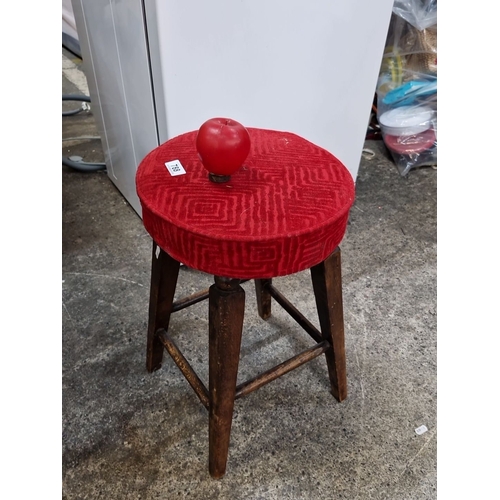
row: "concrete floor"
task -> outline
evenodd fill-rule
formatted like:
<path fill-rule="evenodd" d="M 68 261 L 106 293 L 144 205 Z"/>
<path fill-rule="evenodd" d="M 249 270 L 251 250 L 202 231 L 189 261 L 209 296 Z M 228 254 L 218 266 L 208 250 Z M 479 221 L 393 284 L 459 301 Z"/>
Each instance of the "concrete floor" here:
<path fill-rule="evenodd" d="M 340 404 L 330 395 L 326 364 L 322 356 L 236 402 L 227 474 L 222 480 L 212 480 L 208 474 L 208 414 L 167 354 L 161 370 L 149 375 L 145 368 L 145 343 L 149 287 L 151 240 L 140 219 L 103 172 L 81 173 L 63 166 L 62 178 L 63 300 L 63 499 L 78 499 L 338 499 L 422 500 L 436 498 L 436 170 L 428 167 L 412 171 L 407 178 L 401 178 L 380 141 L 367 141 L 366 147 L 376 151 L 373 159 L 362 158 L 348 229 L 342 244 L 344 305 L 349 392 L 347 400 Z M 273 316 L 267 323 L 257 318 L 253 288 L 250 282 L 243 285 L 248 295 L 239 374 L 239 382 L 278 363 L 311 345 L 311 339 L 274 303 Z M 203 380 L 207 381 L 207 302 L 174 314 L 169 330 Z M 278 287 L 317 325 L 309 274 L 305 272 L 275 280 Z M 96 135 L 92 114 L 63 118 L 63 137 Z M 64 142 L 63 155 L 79 154 L 87 161 L 104 160 L 99 141 Z M 178 297 L 210 285 L 213 278 L 191 269 L 181 268 Z M 78 92 L 78 64 L 71 75 L 63 70 L 63 93 Z M 420 436 L 414 430 L 424 424 L 429 430 Z"/>

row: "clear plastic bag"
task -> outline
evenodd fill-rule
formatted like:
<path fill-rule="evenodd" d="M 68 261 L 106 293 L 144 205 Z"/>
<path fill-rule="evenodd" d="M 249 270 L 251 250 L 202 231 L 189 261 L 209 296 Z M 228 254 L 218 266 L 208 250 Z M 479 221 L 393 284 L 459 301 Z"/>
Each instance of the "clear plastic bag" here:
<path fill-rule="evenodd" d="M 384 142 L 391 154 L 401 175 L 407 175 L 411 169 L 420 166 L 437 164 L 437 27 L 436 20 L 437 0 L 395 0 L 385 49 L 377 86 L 377 117 Z"/>

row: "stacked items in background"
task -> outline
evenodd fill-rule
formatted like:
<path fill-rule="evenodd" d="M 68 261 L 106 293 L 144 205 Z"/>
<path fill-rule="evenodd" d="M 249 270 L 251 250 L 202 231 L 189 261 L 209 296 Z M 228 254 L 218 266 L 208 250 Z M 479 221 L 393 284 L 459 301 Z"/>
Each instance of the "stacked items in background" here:
<path fill-rule="evenodd" d="M 401 175 L 407 175 L 412 168 L 437 164 L 437 0 L 395 0 L 382 64 L 377 86 L 377 117 L 385 144 L 390 151 Z"/>

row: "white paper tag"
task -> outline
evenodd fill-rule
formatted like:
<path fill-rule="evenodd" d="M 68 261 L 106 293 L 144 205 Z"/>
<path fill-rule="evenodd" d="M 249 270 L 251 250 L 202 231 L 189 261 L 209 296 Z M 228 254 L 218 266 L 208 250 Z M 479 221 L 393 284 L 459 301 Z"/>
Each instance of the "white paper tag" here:
<path fill-rule="evenodd" d="M 428 431 L 428 429 L 425 425 L 421 425 L 421 426 L 415 429 L 415 431 L 417 435 L 421 435 L 426 432 Z"/>
<path fill-rule="evenodd" d="M 172 160 L 174 161 L 166 162 L 165 165 L 172 176 L 176 176 L 186 174 L 186 172 L 179 160 Z"/>

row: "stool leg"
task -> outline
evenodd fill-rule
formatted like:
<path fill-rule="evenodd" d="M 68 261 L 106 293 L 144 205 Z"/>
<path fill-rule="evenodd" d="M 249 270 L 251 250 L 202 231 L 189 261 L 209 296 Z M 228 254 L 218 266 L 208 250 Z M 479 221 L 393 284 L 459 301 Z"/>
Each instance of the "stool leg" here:
<path fill-rule="evenodd" d="M 240 280 L 232 280 L 224 278 L 215 277 L 215 284 L 210 287 L 209 294 L 209 395 L 210 399 L 209 416 L 209 471 L 212 477 L 219 478 L 225 474 L 229 445 L 238 369 L 245 302 L 245 293 L 239 284 Z"/>
<path fill-rule="evenodd" d="M 332 394 L 339 402 L 347 397 L 347 385 L 344 329 L 341 274 L 341 253 L 338 247 L 325 261 L 311 268 L 311 273 L 316 302 L 322 335 L 332 346 L 325 353 L 327 362 Z"/>
<path fill-rule="evenodd" d="M 256 279 L 255 282 L 256 295 L 257 299 L 258 311 L 259 316 L 266 321 L 271 315 L 271 296 L 269 292 L 266 287 L 267 285 L 272 283 L 272 279 Z"/>
<path fill-rule="evenodd" d="M 152 372 L 160 368 L 162 363 L 164 346 L 158 339 L 156 332 L 161 328 L 168 329 L 169 322 L 175 290 L 179 271 L 180 263 L 171 257 L 165 252 L 153 241 L 152 263 L 148 327 L 147 342 L 147 350 L 146 363 L 148 372 Z"/>

